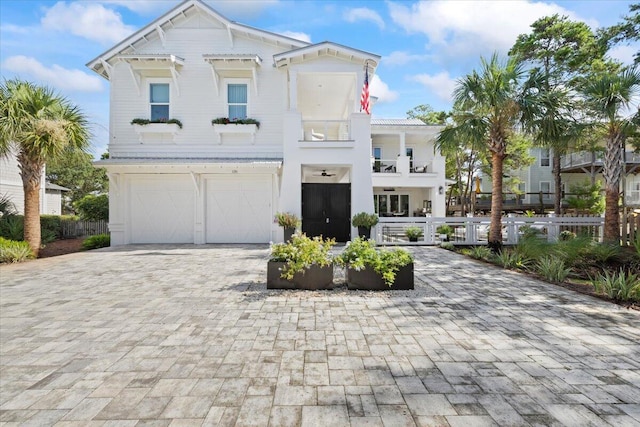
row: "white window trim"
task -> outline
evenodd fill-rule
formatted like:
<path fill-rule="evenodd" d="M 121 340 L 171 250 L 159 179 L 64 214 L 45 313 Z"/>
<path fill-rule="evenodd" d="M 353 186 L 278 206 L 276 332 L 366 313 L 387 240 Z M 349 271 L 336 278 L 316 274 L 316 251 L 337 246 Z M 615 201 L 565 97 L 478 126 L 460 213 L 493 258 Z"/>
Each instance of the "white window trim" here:
<path fill-rule="evenodd" d="M 246 114 L 247 118 L 251 118 L 251 107 L 252 97 L 250 87 L 251 89 L 251 79 L 247 78 L 225 78 L 224 82 L 225 110 L 225 116 L 228 117 L 229 115 L 229 109 L 228 88 L 229 84 L 245 84 L 247 87 L 247 112 Z"/>
<path fill-rule="evenodd" d="M 550 149 L 542 148 L 540 150 L 540 159 L 539 163 L 540 167 L 550 167 L 551 165 L 551 151 Z M 549 162 L 548 163 L 547 165 L 543 165 L 542 163 L 543 159 L 545 159 Z M 543 152 L 546 150 L 548 154 L 548 156 L 547 157 L 543 157 Z"/>
<path fill-rule="evenodd" d="M 151 118 L 151 105 L 152 107 L 151 98 L 151 84 L 169 84 L 169 106 L 168 119 L 171 119 L 173 117 L 172 112 L 173 86 L 170 79 L 166 78 L 147 78 L 146 81 L 146 95 L 147 111 L 150 120 Z M 159 105 L 165 105 L 163 104 L 156 104 Z"/>
<path fill-rule="evenodd" d="M 550 195 L 552 187 L 551 186 L 551 182 L 549 181 L 540 181 L 539 184 L 539 191 L 542 192 L 543 192 L 543 198 L 547 198 L 547 199 L 551 198 L 551 195 Z M 547 184 L 548 188 L 548 189 L 545 193 L 543 189 L 542 188 L 542 183 Z"/>

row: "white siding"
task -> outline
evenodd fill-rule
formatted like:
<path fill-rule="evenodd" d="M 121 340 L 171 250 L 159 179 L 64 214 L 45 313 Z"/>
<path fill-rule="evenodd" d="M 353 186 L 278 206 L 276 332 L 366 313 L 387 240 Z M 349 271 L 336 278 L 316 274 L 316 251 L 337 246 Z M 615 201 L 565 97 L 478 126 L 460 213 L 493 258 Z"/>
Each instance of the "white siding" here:
<path fill-rule="evenodd" d="M 16 156 L 10 155 L 0 159 L 0 196 L 8 196 L 15 206 L 18 213 L 24 214 L 24 193 L 22 181 Z M 41 180 L 40 205 L 40 211 L 43 215 L 47 213 L 47 201 L 45 197 L 45 175 L 44 172 Z"/>

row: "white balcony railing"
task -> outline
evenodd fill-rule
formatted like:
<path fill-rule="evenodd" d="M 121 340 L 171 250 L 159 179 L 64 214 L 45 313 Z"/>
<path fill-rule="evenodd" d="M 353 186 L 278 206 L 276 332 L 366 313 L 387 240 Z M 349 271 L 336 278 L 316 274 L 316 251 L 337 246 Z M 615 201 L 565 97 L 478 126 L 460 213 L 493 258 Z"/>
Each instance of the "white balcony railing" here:
<path fill-rule="evenodd" d="M 579 152 L 576 152 L 561 156 L 561 167 L 562 169 L 566 168 L 590 165 L 594 161 L 596 165 L 601 165 L 603 162 L 603 153 L 595 153 L 595 157 L 592 152 L 586 151 Z M 625 151 L 625 159 L 627 164 L 635 164 L 640 163 L 640 153 L 636 153 L 631 151 Z"/>
<path fill-rule="evenodd" d="M 348 120 L 302 120 L 302 141 L 349 141 L 351 138 Z"/>

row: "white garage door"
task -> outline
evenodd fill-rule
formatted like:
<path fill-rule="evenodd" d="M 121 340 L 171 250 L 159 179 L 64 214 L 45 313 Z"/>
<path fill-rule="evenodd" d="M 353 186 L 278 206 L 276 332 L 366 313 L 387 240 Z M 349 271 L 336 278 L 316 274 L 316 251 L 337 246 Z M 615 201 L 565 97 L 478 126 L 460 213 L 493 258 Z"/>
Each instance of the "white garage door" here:
<path fill-rule="evenodd" d="M 272 191 L 272 177 L 268 175 L 253 175 L 244 177 L 232 176 L 211 178 L 206 181 L 206 243 L 268 243 L 271 239 L 271 231 L 272 215 L 271 211 Z"/>
<path fill-rule="evenodd" d="M 181 175 L 141 175 L 131 178 L 130 189 L 130 234 L 132 243 L 194 243 L 194 187 L 189 176 Z"/>

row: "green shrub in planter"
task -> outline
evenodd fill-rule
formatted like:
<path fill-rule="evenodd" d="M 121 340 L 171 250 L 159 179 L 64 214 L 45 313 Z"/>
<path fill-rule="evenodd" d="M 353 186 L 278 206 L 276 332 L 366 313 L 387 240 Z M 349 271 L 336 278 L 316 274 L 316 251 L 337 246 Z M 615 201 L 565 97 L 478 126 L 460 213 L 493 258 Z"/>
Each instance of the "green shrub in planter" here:
<path fill-rule="evenodd" d="M 82 243 L 83 248 L 86 250 L 96 249 L 110 246 L 110 234 L 99 234 L 97 235 L 91 236 L 85 239 Z"/>
<path fill-rule="evenodd" d="M 407 251 L 401 248 L 377 250 L 374 241 L 359 237 L 348 243 L 342 253 L 335 259 L 338 264 L 354 270 L 359 271 L 369 267 L 381 276 L 387 286 L 392 286 L 396 278 L 396 274 L 400 269 L 413 263 L 413 256 Z M 413 281 L 411 285 L 413 288 Z"/>
<path fill-rule="evenodd" d="M 282 270 L 281 277 L 291 281 L 296 273 L 302 273 L 313 265 L 317 265 L 321 267 L 332 265 L 333 261 L 330 251 L 333 245 L 335 245 L 335 239 L 330 239 L 324 240 L 320 237 L 309 238 L 304 233 L 295 233 L 289 242 L 272 244 L 271 249 L 270 261 L 286 263 Z"/>
<path fill-rule="evenodd" d="M 22 262 L 28 259 L 34 258 L 33 253 L 28 243 L 23 241 L 16 241 L 10 240 L 0 237 L 0 263 L 13 263 Z"/>
<path fill-rule="evenodd" d="M 300 220 L 295 214 L 283 212 L 278 212 L 275 216 L 279 226 L 284 228 L 288 228 L 297 229 L 301 224 Z"/>
<path fill-rule="evenodd" d="M 352 225 L 355 227 L 366 227 L 370 228 L 378 224 L 379 220 L 378 215 L 374 213 L 370 214 L 366 212 L 359 212 L 353 216 L 352 221 Z"/>
<path fill-rule="evenodd" d="M 419 238 L 423 236 L 423 229 L 420 227 L 415 226 L 411 226 L 409 227 L 408 227 L 404 230 L 405 234 L 409 239 L 411 241 L 417 241 L 418 239 Z"/>

